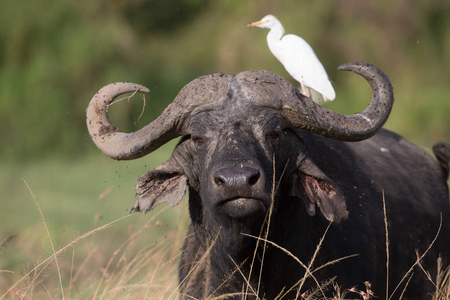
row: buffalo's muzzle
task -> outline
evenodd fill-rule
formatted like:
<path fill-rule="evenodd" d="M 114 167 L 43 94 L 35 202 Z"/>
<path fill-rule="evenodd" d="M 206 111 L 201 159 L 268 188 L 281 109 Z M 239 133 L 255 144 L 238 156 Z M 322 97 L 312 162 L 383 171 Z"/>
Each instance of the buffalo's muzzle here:
<path fill-rule="evenodd" d="M 264 189 L 265 184 L 263 172 L 256 166 L 252 165 L 246 165 L 238 163 L 234 163 L 229 165 L 224 166 L 212 173 L 211 177 L 213 193 L 218 196 L 216 204 L 218 209 L 223 211 L 226 214 L 234 218 L 240 218 L 258 213 L 265 213 L 267 204 L 264 195 L 268 194 Z"/>
<path fill-rule="evenodd" d="M 261 177 L 258 169 L 253 167 L 247 166 L 234 166 L 232 167 L 225 167 L 218 170 L 213 174 L 214 179 L 214 183 L 218 189 L 221 189 L 225 192 L 237 193 L 241 196 L 246 195 L 258 181 Z"/>

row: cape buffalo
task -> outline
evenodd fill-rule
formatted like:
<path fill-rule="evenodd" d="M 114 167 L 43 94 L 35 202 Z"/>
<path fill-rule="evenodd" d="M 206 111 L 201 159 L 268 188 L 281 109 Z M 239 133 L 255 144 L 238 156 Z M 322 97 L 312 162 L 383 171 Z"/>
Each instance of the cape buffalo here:
<path fill-rule="evenodd" d="M 390 295 L 396 299 L 404 292 L 404 299 L 425 299 L 436 290 L 425 271 L 435 280 L 438 258 L 446 265 L 450 256 L 450 210 L 447 180 L 449 158 L 441 146 L 439 163 L 423 149 L 394 133 L 381 128 L 389 116 L 394 101 L 391 84 L 382 71 L 367 63 L 350 63 L 338 69 L 352 71 L 365 78 L 372 87 L 373 95 L 369 106 L 361 113 L 344 115 L 325 109 L 303 95 L 291 83 L 268 71 L 244 72 L 235 76 L 216 74 L 200 77 L 185 86 L 158 118 L 143 128 L 133 133 L 122 133 L 109 122 L 107 112 L 109 104 L 120 94 L 136 91 L 149 92 L 144 86 L 128 83 L 116 83 L 105 86 L 93 97 L 87 111 L 87 122 L 90 135 L 99 149 L 114 159 L 123 160 L 141 158 L 173 138 L 182 137 L 169 160 L 141 177 L 136 186 L 138 200 L 132 211 L 148 211 L 166 200 L 173 206 L 180 202 L 188 186 L 191 223 L 182 250 L 179 272 L 181 298 L 200 299 L 219 297 L 258 299 L 293 299 L 307 291 L 316 292 L 319 298 L 332 293 L 326 283 L 332 278 L 342 289 L 355 287 L 365 291 L 365 282 L 369 282 L 373 293 L 380 298 Z M 415 264 L 419 256 L 422 269 Z"/>

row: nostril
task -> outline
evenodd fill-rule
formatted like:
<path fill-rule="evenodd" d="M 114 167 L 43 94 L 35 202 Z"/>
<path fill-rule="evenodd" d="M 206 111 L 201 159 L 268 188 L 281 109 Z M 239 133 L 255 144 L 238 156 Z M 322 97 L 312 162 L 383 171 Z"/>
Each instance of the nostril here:
<path fill-rule="evenodd" d="M 226 188 L 249 188 L 255 185 L 260 179 L 261 175 L 258 169 L 253 167 L 245 166 L 240 167 L 228 167 L 222 168 L 218 170 L 214 173 L 212 178 L 214 183 L 217 187 Z"/>
<path fill-rule="evenodd" d="M 222 186 L 227 185 L 229 181 L 230 181 L 228 172 L 226 172 L 226 168 L 225 170 L 224 168 L 217 171 L 213 174 L 213 179 L 214 183 L 218 186 Z"/>
<path fill-rule="evenodd" d="M 251 175 L 249 179 L 248 184 L 251 186 L 255 185 L 258 181 L 260 177 L 259 171 L 258 173 Z"/>
<path fill-rule="evenodd" d="M 221 186 L 225 184 L 225 180 L 223 178 L 216 176 L 214 176 L 214 182 L 219 186 Z"/>

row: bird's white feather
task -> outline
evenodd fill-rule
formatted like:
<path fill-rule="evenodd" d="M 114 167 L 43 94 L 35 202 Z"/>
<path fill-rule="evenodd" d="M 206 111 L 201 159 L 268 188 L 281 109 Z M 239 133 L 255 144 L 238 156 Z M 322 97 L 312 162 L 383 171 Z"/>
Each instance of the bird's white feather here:
<path fill-rule="evenodd" d="M 255 26 L 265 28 L 269 28 L 270 30 L 267 36 L 267 42 L 270 50 L 273 54 L 283 65 L 288 73 L 296 80 L 305 86 L 317 93 L 311 93 L 316 102 L 331 101 L 335 99 L 335 92 L 333 87 L 324 68 L 311 47 L 305 40 L 298 36 L 291 34 L 283 36 L 284 32 L 284 28 L 277 18 L 271 15 L 268 15 L 258 22 L 249 24 L 249 26 Z"/>

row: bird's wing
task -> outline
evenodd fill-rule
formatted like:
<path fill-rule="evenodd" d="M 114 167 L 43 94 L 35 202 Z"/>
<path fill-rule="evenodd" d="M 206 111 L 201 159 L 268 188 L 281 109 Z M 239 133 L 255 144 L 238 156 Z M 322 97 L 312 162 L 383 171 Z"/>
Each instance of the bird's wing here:
<path fill-rule="evenodd" d="M 279 46 L 279 54 L 277 57 L 291 76 L 298 81 L 322 94 L 328 100 L 333 100 L 335 97 L 335 93 L 330 81 L 329 80 L 326 72 L 310 45 L 303 39 L 295 35 L 290 34 L 284 36 L 281 40 Z"/>

